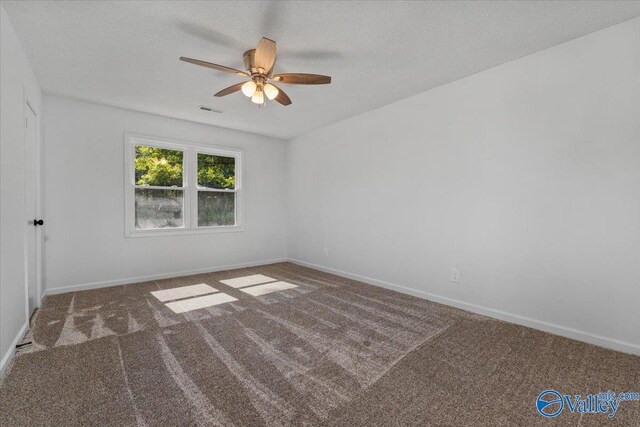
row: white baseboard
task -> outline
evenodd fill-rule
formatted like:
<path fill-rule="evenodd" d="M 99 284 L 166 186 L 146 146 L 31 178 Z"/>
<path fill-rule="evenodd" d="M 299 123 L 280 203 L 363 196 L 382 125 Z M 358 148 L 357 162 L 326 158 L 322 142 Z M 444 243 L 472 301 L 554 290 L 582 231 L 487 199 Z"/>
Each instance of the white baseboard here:
<path fill-rule="evenodd" d="M 0 362 L 0 378 L 2 378 L 5 372 L 5 370 L 9 365 L 15 354 L 16 350 L 16 346 L 23 338 L 28 328 L 28 323 L 26 322 L 21 328 L 10 345 L 9 349 L 7 351 Z"/>
<path fill-rule="evenodd" d="M 296 259 L 288 258 L 289 262 L 362 282 L 408 294 L 446 305 L 489 317 L 517 324 L 568 338 L 630 354 L 640 355 L 640 345 L 630 343 L 589 333 L 571 328 L 558 325 L 514 314 L 491 308 L 485 307 L 438 295 L 371 278 L 357 274 L 350 273 Z"/>
<path fill-rule="evenodd" d="M 208 273 L 264 265 L 289 261 L 285 258 L 276 259 L 243 263 L 234 264 L 200 269 L 181 271 L 151 275 L 105 281 L 80 284 L 48 289 L 45 290 L 44 295 L 52 295 L 76 291 L 94 289 L 142 282 L 190 275 Z"/>
<path fill-rule="evenodd" d="M 578 330 L 482 306 L 406 287 L 396 284 L 315 264 L 292 258 L 283 258 L 260 261 L 227 265 L 210 268 L 182 271 L 114 280 L 73 285 L 45 290 L 44 295 L 50 295 L 76 291 L 128 284 L 188 275 L 198 274 L 264 265 L 287 261 L 292 263 L 381 287 L 401 292 L 482 315 L 517 324 L 561 336 L 631 354 L 640 355 L 640 346 L 635 344 L 601 336 Z M 5 359 L 10 358 L 12 354 L 7 353 L 3 359 L 0 371 L 4 368 Z M 12 349 L 15 350 L 15 343 Z"/>

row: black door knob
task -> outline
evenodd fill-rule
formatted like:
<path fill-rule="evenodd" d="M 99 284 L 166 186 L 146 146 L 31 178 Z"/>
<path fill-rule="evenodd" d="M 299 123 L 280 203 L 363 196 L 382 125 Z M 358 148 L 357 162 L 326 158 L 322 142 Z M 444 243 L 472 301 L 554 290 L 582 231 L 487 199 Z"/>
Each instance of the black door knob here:
<path fill-rule="evenodd" d="M 44 223 L 42 219 L 38 220 L 34 219 L 33 221 L 33 225 L 35 226 L 39 225 L 43 225 Z"/>

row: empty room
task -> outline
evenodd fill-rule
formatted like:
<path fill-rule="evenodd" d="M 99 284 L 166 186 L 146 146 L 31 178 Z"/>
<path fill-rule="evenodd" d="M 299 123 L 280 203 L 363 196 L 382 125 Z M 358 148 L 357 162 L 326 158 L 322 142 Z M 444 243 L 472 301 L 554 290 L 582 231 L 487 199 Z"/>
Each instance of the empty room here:
<path fill-rule="evenodd" d="M 0 1 L 0 33 L 0 426 L 640 426 L 640 1 Z"/>

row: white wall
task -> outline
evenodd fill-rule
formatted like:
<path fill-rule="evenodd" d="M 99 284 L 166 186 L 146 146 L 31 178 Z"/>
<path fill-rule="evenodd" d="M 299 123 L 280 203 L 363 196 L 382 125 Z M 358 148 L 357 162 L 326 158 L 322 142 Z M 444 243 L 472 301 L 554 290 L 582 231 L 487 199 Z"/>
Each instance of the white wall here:
<path fill-rule="evenodd" d="M 286 258 L 286 147 L 284 141 L 276 139 L 117 108 L 54 97 L 45 97 L 44 146 L 45 203 L 47 212 L 45 220 L 46 288 L 49 293 L 100 282 L 104 285 L 130 282 L 151 276 L 174 275 L 199 270 L 209 270 L 242 264 L 252 264 Z M 242 232 L 135 238 L 125 238 L 124 219 L 124 132 L 129 132 L 197 143 L 242 148 L 244 152 L 245 225 Z"/>
<path fill-rule="evenodd" d="M 630 352 L 640 353 L 640 22 L 639 18 L 522 58 L 293 139 L 288 146 L 289 255 L 293 259 L 364 278 L 379 285 L 404 287 L 406 291 L 488 314 Z M 462 270 L 462 282 L 456 286 L 448 281 L 451 266 Z M 323 257 L 323 246 L 329 249 L 329 257 Z"/>
<path fill-rule="evenodd" d="M 0 103 L 0 190 L 1 194 L 0 211 L 0 372 L 13 353 L 15 340 L 19 339 L 27 320 L 27 306 L 25 282 L 25 237 L 26 213 L 25 209 L 24 142 L 25 120 L 25 98 L 38 115 L 41 111 L 41 91 L 21 45 L 3 7 L 0 6 L 1 23 L 0 28 Z"/>

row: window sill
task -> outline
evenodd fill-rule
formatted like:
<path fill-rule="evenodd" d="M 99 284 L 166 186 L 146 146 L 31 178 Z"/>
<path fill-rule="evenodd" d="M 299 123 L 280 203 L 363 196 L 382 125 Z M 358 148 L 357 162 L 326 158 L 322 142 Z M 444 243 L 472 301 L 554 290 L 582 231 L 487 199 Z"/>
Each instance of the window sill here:
<path fill-rule="evenodd" d="M 166 229 L 144 230 L 127 231 L 125 234 L 125 238 L 137 238 L 167 236 L 192 235 L 220 233 L 244 232 L 244 227 L 240 226 L 214 226 L 212 227 L 202 227 L 195 229 Z"/>

